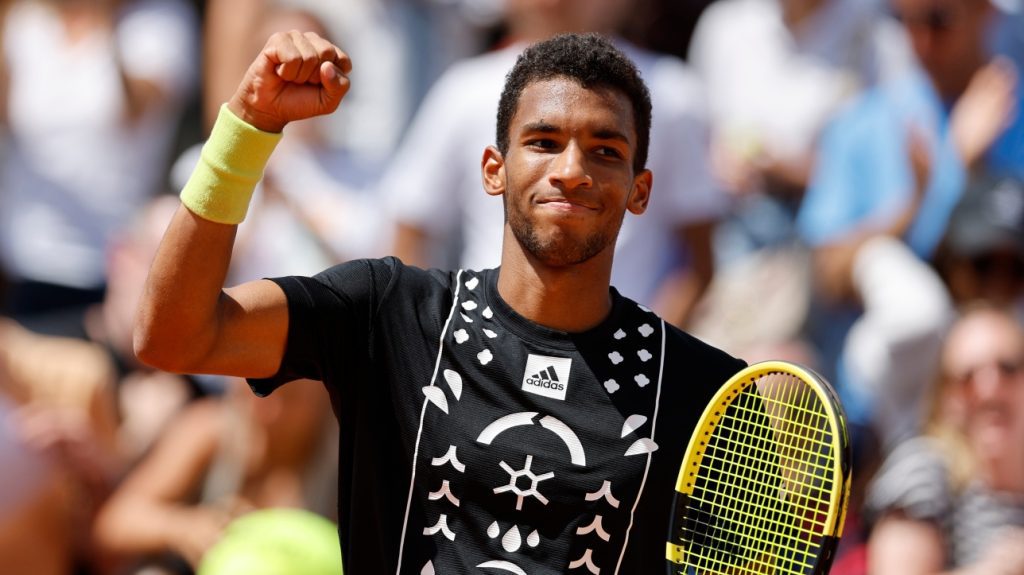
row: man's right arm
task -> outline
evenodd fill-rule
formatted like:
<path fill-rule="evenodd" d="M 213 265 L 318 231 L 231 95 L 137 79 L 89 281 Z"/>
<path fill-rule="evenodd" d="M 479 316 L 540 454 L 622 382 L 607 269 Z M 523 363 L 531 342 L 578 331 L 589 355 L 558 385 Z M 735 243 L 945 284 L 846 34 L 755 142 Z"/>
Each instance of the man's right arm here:
<path fill-rule="evenodd" d="M 134 343 L 136 353 L 141 361 L 164 370 L 181 373 L 215 373 L 249 377 L 266 377 L 275 373 L 283 355 L 288 326 L 287 305 L 284 294 L 276 284 L 265 280 L 247 283 L 228 289 L 222 289 L 230 260 L 230 255 L 237 226 L 207 221 L 181 205 L 170 224 L 152 265 L 136 320 Z"/>
<path fill-rule="evenodd" d="M 136 355 L 145 363 L 171 372 L 212 373 L 249 377 L 266 377 L 275 374 L 283 357 L 288 328 L 287 301 L 283 290 L 266 279 L 223 290 L 236 230 L 247 205 L 248 194 L 234 195 L 241 175 L 261 172 L 262 166 L 249 165 L 237 173 L 233 168 L 248 161 L 247 140 L 281 132 L 288 122 L 334 112 L 347 90 L 350 61 L 338 48 L 313 33 L 288 32 L 273 35 L 251 66 L 222 115 L 227 120 L 219 137 L 212 136 L 200 165 L 183 194 L 183 202 L 168 228 L 155 257 L 139 307 L 134 338 Z M 262 146 L 267 154 L 272 147 Z"/>

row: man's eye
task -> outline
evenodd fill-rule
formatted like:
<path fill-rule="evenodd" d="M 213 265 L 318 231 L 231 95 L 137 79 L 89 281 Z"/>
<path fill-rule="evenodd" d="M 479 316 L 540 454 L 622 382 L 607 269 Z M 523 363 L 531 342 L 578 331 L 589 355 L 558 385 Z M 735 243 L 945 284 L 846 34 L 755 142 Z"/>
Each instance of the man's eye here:
<path fill-rule="evenodd" d="M 556 147 L 556 143 L 550 139 L 538 139 L 528 142 L 531 146 L 544 149 L 552 149 Z"/>
<path fill-rule="evenodd" d="M 598 155 L 605 156 L 611 158 L 621 159 L 622 155 L 618 149 L 612 147 L 606 146 L 602 146 L 597 149 Z"/>

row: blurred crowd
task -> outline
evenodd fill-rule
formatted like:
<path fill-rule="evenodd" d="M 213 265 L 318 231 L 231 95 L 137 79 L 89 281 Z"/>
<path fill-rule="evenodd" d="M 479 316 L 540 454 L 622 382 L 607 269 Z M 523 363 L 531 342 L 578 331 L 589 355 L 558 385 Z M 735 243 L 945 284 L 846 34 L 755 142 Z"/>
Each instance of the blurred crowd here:
<path fill-rule="evenodd" d="M 318 271 L 338 261 L 393 254 L 417 266 L 481 268 L 498 264 L 503 206 L 481 190 L 479 167 L 483 148 L 494 141 L 494 118 L 504 76 L 526 44 L 563 31 L 593 31 L 609 35 L 638 65 L 652 93 L 654 112 L 648 167 L 654 172 L 653 210 L 626 219 L 619 238 L 613 285 L 671 322 L 747 361 L 793 360 L 818 371 L 837 386 L 849 419 L 856 461 L 853 498 L 834 574 L 1024 573 L 1024 0 L 178 0 L 1 0 L 0 15 L 0 573 L 7 575 L 193 574 L 232 520 L 254 509 L 301 508 L 336 522 L 336 425 L 321 385 L 308 381 L 257 399 L 240 380 L 156 372 L 136 362 L 132 350 L 132 319 L 149 263 L 213 120 L 268 37 L 275 31 L 317 30 L 353 57 L 352 88 L 336 115 L 289 126 L 239 231 L 229 282 Z"/>

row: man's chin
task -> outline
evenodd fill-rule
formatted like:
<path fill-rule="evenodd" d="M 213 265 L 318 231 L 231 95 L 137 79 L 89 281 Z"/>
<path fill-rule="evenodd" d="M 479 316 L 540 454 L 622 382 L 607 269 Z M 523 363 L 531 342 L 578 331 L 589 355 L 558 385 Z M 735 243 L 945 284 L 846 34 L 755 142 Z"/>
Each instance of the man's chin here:
<path fill-rule="evenodd" d="M 555 242 L 550 242 L 539 245 L 524 246 L 529 254 L 536 260 L 549 267 L 568 267 L 584 263 L 592 259 L 602 252 L 600 247 L 591 243 L 582 243 L 578 241 L 564 240 Z"/>
<path fill-rule="evenodd" d="M 539 234 L 534 230 L 516 235 L 517 240 L 531 258 L 549 267 L 555 268 L 572 266 L 584 263 L 598 256 L 614 243 L 601 235 L 593 235 L 586 237 L 579 237 L 560 229 L 544 235 Z"/>

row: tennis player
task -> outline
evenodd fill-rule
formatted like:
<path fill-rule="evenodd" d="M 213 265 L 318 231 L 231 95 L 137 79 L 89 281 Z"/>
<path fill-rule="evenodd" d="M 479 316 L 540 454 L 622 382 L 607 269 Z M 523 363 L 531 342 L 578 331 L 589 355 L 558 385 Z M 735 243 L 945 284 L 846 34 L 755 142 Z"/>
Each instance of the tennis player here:
<path fill-rule="evenodd" d="M 230 101 L 225 105 L 152 266 L 135 333 L 136 353 L 148 364 L 171 371 L 243 375 L 261 396 L 292 379 L 306 377 L 324 381 L 340 424 L 339 518 L 342 555 L 348 574 L 573 573 L 660 573 L 665 567 L 665 542 L 677 470 L 694 424 L 714 391 L 745 364 L 677 329 L 609 286 L 614 243 L 624 217 L 643 214 L 652 190 L 652 174 L 645 169 L 651 114 L 648 92 L 632 63 L 602 37 L 565 34 L 528 48 L 511 71 L 498 106 L 496 144 L 481 151 L 483 190 L 505 203 L 502 267 L 488 270 L 424 271 L 391 258 L 347 262 L 312 277 L 281 277 L 222 289 L 237 225 L 244 217 L 250 194 L 285 124 L 335 110 L 347 91 L 351 60 L 340 50 L 315 34 L 294 32 L 273 36 L 253 63 Z"/>

